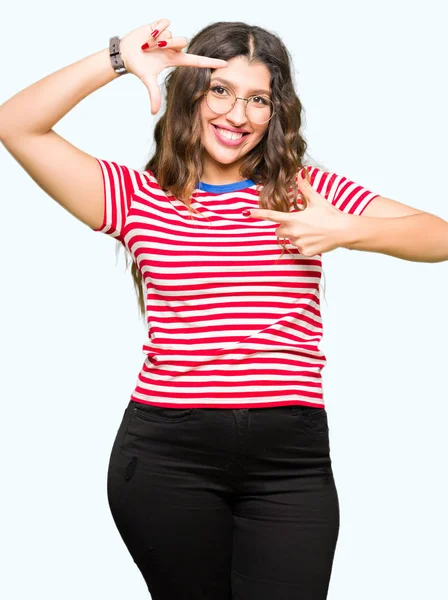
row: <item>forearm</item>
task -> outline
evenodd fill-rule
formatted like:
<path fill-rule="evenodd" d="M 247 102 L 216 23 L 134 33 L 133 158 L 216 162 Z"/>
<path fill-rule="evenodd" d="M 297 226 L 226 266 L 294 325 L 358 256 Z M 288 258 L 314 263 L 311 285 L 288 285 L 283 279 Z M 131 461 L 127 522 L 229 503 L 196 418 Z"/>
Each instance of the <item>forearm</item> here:
<path fill-rule="evenodd" d="M 448 260 L 448 222 L 430 213 L 424 213 L 395 218 L 360 217 L 355 216 L 350 220 L 346 233 L 346 240 L 342 247 L 352 249 L 381 253 L 414 262 L 440 262 Z"/>
<path fill-rule="evenodd" d="M 24 134 L 43 134 L 47 132 L 83 99 L 106 84 L 120 76 L 114 71 L 110 61 L 109 49 L 105 48 L 74 63 L 60 69 L 22 90 L 3 103 L 0 108 L 0 140 L 4 140 L 11 135 Z"/>

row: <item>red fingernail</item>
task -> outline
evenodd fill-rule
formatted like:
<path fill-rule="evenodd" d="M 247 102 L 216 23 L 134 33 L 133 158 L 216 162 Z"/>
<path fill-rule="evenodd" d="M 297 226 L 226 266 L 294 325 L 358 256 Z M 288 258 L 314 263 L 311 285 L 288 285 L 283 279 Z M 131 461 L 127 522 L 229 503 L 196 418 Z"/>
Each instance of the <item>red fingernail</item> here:
<path fill-rule="evenodd" d="M 154 30 L 151 34 L 151 36 L 155 38 L 159 33 L 159 30 L 155 29 L 157 30 Z"/>
<path fill-rule="evenodd" d="M 149 45 L 150 44 L 146 43 L 142 45 L 141 48 L 143 50 L 147 50 L 145 49 L 149 48 Z"/>
<path fill-rule="evenodd" d="M 161 47 L 165 47 L 167 44 L 167 42 L 165 41 L 159 41 L 158 43 L 157 41 L 157 46 Z"/>
<path fill-rule="evenodd" d="M 250 211 L 248 210 L 244 210 L 243 209 L 242 214 L 247 217 L 250 216 Z"/>

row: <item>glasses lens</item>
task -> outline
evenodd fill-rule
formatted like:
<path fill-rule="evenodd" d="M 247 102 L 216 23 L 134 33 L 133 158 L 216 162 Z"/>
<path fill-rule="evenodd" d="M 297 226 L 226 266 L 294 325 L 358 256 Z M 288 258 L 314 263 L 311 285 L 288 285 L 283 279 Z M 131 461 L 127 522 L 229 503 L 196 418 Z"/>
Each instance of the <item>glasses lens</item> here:
<path fill-rule="evenodd" d="M 247 117 L 250 121 L 254 123 L 261 124 L 269 121 L 273 113 L 273 105 L 271 100 L 266 96 L 255 96 L 249 99 L 247 106 Z"/>
<path fill-rule="evenodd" d="M 230 111 L 235 100 L 235 96 L 233 92 L 221 86 L 215 86 L 210 88 L 207 94 L 207 103 L 210 109 L 218 114 L 224 114 Z"/>
<path fill-rule="evenodd" d="M 208 92 L 206 98 L 208 106 L 212 111 L 218 114 L 226 114 L 231 110 L 236 100 L 235 94 L 230 90 L 221 86 L 213 86 Z M 273 105 L 271 100 L 266 96 L 261 95 L 250 98 L 247 104 L 247 117 L 252 123 L 261 124 L 269 121 L 273 113 Z"/>

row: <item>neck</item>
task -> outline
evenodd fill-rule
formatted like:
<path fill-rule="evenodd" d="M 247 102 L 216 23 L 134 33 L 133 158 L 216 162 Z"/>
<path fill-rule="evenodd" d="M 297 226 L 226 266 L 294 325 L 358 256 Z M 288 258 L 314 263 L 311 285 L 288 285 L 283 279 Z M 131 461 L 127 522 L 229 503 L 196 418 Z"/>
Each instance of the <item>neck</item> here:
<path fill-rule="evenodd" d="M 220 163 L 211 158 L 207 153 L 205 153 L 202 168 L 202 174 L 200 180 L 205 183 L 212 185 L 224 185 L 245 180 L 246 178 L 241 176 L 239 170 L 242 160 L 239 160 L 227 165 Z"/>

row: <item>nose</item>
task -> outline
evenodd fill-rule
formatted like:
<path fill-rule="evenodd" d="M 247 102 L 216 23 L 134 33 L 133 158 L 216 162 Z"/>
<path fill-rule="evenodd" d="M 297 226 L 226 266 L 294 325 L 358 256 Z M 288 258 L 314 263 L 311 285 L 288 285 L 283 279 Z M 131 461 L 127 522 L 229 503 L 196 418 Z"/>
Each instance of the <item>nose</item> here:
<path fill-rule="evenodd" d="M 247 122 L 246 109 L 246 104 L 245 100 L 240 99 L 236 99 L 235 103 L 231 110 L 226 114 L 226 118 L 233 123 L 235 127 L 239 127 L 243 125 L 243 124 Z"/>

